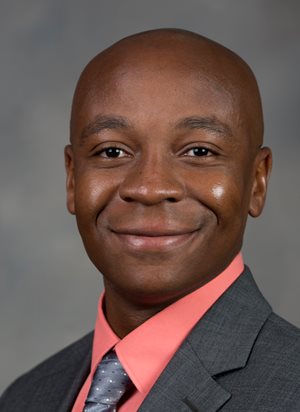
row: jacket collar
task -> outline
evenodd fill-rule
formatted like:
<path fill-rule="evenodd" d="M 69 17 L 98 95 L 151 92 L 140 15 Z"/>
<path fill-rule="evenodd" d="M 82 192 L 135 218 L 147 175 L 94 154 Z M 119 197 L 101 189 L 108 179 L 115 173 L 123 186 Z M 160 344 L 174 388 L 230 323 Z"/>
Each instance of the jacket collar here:
<path fill-rule="evenodd" d="M 215 412 L 230 399 L 231 394 L 215 381 L 218 374 L 245 367 L 256 338 L 258 334 L 272 310 L 260 292 L 248 267 L 237 280 L 221 297 L 198 323 L 172 359 L 153 387 L 149 394 L 139 409 L 140 412 L 173 410 L 184 411 Z"/>

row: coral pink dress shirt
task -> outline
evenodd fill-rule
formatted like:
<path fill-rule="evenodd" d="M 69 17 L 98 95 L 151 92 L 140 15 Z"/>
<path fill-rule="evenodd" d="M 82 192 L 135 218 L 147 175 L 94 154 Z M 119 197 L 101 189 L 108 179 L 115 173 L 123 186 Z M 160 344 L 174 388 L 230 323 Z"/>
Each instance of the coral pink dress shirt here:
<path fill-rule="evenodd" d="M 79 394 L 71 412 L 82 412 L 87 395 L 97 366 L 106 352 L 114 348 L 122 365 L 131 379 L 136 389 L 130 398 L 117 409 L 121 412 L 136 412 L 158 378 L 193 327 L 216 301 L 225 292 L 244 270 L 241 252 L 222 273 L 206 284 L 170 305 L 149 319 L 122 339 L 114 333 L 105 319 L 102 308 L 104 293 L 99 297 L 98 314 L 96 321 L 92 353 L 91 370 Z"/>

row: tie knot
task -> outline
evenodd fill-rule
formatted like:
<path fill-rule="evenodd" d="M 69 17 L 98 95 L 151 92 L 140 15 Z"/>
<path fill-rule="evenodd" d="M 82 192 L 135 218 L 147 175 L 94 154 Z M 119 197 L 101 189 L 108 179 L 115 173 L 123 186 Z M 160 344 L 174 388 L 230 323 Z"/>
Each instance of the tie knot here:
<path fill-rule="evenodd" d="M 98 365 L 94 375 L 91 387 L 86 400 L 86 405 L 83 411 L 112 411 L 116 410 L 116 406 L 126 391 L 130 389 L 133 385 L 129 377 L 123 368 L 115 352 L 111 351 L 106 354 Z"/>

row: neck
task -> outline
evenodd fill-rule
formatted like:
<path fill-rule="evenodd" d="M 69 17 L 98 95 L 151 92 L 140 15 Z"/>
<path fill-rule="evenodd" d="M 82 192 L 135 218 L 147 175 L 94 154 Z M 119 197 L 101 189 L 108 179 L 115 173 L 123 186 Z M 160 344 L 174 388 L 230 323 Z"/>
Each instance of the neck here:
<path fill-rule="evenodd" d="M 107 320 L 114 333 L 121 339 L 138 327 L 150 318 L 173 302 L 166 302 L 154 305 L 141 305 L 133 302 L 109 287 L 105 286 L 104 312 Z"/>

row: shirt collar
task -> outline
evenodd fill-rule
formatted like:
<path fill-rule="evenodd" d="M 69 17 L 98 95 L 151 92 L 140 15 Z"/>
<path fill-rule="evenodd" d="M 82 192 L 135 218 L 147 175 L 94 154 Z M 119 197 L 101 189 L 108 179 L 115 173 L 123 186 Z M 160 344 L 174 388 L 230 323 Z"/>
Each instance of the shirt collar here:
<path fill-rule="evenodd" d="M 104 291 L 100 297 L 98 307 L 98 315 L 96 320 L 92 359 L 92 371 L 94 371 L 105 353 L 114 347 L 122 364 L 138 391 L 146 395 L 193 327 L 216 301 L 225 292 L 244 270 L 243 258 L 240 252 L 223 272 L 201 287 L 173 303 L 149 319 L 122 339 L 115 334 L 107 322 L 103 312 Z"/>

